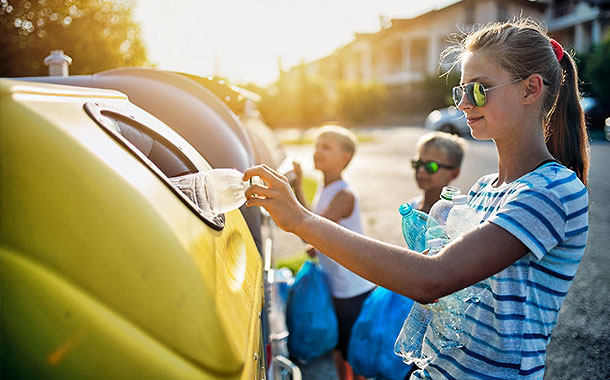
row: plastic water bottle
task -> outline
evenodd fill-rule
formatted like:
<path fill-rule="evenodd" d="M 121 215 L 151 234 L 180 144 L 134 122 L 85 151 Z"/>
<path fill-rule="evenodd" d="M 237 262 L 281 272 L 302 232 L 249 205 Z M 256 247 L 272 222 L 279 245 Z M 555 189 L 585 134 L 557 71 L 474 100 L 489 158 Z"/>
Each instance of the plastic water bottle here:
<path fill-rule="evenodd" d="M 415 301 L 410 312 L 404 323 L 400 332 L 395 342 L 394 350 L 397 355 L 402 357 L 405 364 L 412 364 L 414 361 L 418 366 L 422 366 L 427 362 L 427 358 L 422 354 L 422 348 L 425 334 L 432 317 L 432 309 Z M 427 255 L 430 256 L 437 254 L 443 246 L 444 239 L 434 239 L 429 242 L 430 248 Z"/>
<path fill-rule="evenodd" d="M 421 211 L 413 209 L 411 205 L 407 203 L 405 203 L 400 206 L 399 211 L 402 216 L 402 233 L 409 248 L 418 252 L 423 252 L 426 248 L 426 242 L 425 235 L 426 231 L 427 215 Z"/>
<path fill-rule="evenodd" d="M 447 219 L 446 230 L 447 234 L 450 239 L 454 239 L 473 229 L 478 225 L 480 221 L 475 210 L 467 205 L 467 199 L 466 195 L 457 195 L 453 197 L 453 206 L 449 212 Z"/>
<path fill-rule="evenodd" d="M 448 214 L 450 210 L 453 206 L 453 201 L 452 203 L 453 196 L 462 194 L 459 188 L 451 186 L 444 186 L 441 193 L 438 201 L 434 203 L 430 210 L 428 223 L 430 224 L 431 221 L 441 225 L 445 225 L 447 220 Z"/>
<path fill-rule="evenodd" d="M 260 178 L 251 178 L 249 182 L 242 181 L 243 173 L 235 169 L 214 169 L 205 173 L 203 177 L 206 197 L 211 210 L 215 214 L 221 214 L 238 208 L 246 202 L 246 198 L 244 193 L 246 189 L 255 184 L 265 186 Z"/>
<path fill-rule="evenodd" d="M 428 242 L 429 246 L 429 250 L 427 254 L 427 256 L 433 256 L 437 254 L 442 248 L 444 244 L 445 243 L 443 239 L 433 239 Z"/>
<path fill-rule="evenodd" d="M 431 208 L 428 217 L 427 223 L 426 242 L 436 238 L 448 239 L 445 229 L 447 219 L 449 212 L 453 206 L 452 200 L 453 196 L 461 194 L 461 192 L 459 188 L 451 186 L 445 186 L 442 190 L 440 198 Z"/>

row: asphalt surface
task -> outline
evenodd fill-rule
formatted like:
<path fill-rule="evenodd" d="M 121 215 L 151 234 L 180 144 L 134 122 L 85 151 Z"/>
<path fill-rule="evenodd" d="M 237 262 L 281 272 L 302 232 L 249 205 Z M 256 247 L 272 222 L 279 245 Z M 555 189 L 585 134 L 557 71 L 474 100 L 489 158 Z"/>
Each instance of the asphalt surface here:
<path fill-rule="evenodd" d="M 610 256 L 607 244 L 610 237 L 610 171 L 607 166 L 610 161 L 610 142 L 603 140 L 593 140 L 591 144 L 591 162 L 589 182 L 590 210 L 589 218 L 590 229 L 586 251 L 571 288 L 565 300 L 548 349 L 545 380 L 610 379 Z M 419 193 L 409 162 L 414 153 L 416 140 L 426 132 L 419 127 L 396 127 L 363 129 L 359 132 L 375 137 L 375 141 L 361 144 L 356 155 L 345 173 L 346 180 L 352 184 L 359 193 L 365 232 L 369 236 L 389 243 L 404 245 L 400 226 L 399 205 Z M 465 192 L 481 175 L 497 171 L 497 158 L 493 143 L 469 139 L 460 177 L 453 183 Z M 297 363 L 303 372 L 303 380 L 337 379 L 330 354 L 306 363 Z M 276 240 L 274 252 L 277 258 L 299 252 L 304 248 L 303 242 L 292 235 L 280 233 Z M 286 146 L 287 154 L 302 163 L 304 173 L 315 176 L 319 175 L 313 170 L 311 146 Z"/>

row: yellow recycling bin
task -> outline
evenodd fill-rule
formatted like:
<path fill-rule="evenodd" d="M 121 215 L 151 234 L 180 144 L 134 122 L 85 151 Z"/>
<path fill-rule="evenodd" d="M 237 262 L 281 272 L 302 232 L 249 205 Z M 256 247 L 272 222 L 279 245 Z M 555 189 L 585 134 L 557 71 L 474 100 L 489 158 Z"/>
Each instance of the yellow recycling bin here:
<path fill-rule="evenodd" d="M 262 261 L 241 214 L 237 210 L 220 216 L 209 213 L 197 190 L 180 179 L 194 178 L 211 168 L 199 153 L 172 129 L 132 103 L 120 91 L 31 83 L 0 79 L 0 378 L 7 379 L 254 379 L 263 378 L 260 319 L 262 296 Z"/>

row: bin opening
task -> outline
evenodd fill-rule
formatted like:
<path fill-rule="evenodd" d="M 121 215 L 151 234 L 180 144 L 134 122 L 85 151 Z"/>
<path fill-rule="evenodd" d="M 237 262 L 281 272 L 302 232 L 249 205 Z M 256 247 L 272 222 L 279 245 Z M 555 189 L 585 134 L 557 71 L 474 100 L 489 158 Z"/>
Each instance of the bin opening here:
<path fill-rule="evenodd" d="M 225 221 L 224 216 L 212 213 L 208 205 L 201 202 L 201 186 L 197 186 L 197 182 L 183 180 L 189 177 L 197 177 L 199 170 L 185 154 L 177 146 L 155 131 L 132 117 L 124 115 L 108 107 L 91 102 L 87 102 L 84 107 L 89 116 L 118 142 L 131 152 L 159 178 L 192 210 L 207 224 L 218 230 L 224 228 Z"/>

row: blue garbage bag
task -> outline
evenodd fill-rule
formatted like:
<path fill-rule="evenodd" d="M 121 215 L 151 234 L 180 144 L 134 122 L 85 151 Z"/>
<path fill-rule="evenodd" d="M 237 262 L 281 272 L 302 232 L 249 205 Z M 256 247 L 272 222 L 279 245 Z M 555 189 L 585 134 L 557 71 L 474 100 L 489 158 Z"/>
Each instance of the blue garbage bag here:
<path fill-rule="evenodd" d="M 324 274 L 318 265 L 311 260 L 307 260 L 301 267 L 289 292 L 286 313 L 286 322 L 289 334 L 288 339 L 288 349 L 291 355 L 299 359 L 308 360 L 321 356 L 333 349 L 336 345 L 338 340 L 338 333 L 337 318 L 335 313 L 330 291 Z"/>
<path fill-rule="evenodd" d="M 404 321 L 408 315 L 413 304 L 413 300 L 379 286 L 372 292 L 364 303 L 360 313 L 352 329 L 348 352 L 348 361 L 355 373 L 362 375 L 368 378 L 380 378 L 392 380 L 403 380 L 412 367 L 404 363 L 401 358 L 394 353 L 394 343 L 401 330 Z"/>

